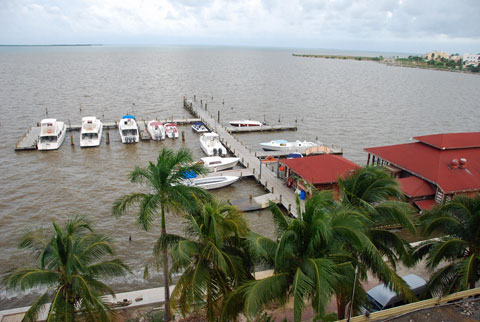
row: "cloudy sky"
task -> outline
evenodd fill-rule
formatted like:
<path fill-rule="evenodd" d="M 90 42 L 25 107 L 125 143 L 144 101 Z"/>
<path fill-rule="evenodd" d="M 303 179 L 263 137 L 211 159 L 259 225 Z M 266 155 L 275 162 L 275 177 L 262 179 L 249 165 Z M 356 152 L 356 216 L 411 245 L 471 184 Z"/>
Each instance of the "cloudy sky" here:
<path fill-rule="evenodd" d="M 252 0 L 0 0 L 0 44 L 65 44 L 80 43 L 125 44 L 186 45 L 218 45 L 317 48 L 386 51 L 421 53 L 432 50 L 452 52 L 480 52 L 480 0 Z"/>

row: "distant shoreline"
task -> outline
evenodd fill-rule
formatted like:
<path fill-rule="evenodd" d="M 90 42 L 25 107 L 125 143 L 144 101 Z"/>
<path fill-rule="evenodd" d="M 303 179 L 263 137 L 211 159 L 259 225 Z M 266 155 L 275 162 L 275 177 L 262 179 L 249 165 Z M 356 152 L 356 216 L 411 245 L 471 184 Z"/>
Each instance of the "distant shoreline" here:
<path fill-rule="evenodd" d="M 74 47 L 93 46 L 103 46 L 103 44 L 52 44 L 36 45 L 32 45 L 12 44 L 0 44 L 0 47 Z"/>
<path fill-rule="evenodd" d="M 296 57 L 311 58 L 337 59 L 349 60 L 366 61 L 372 61 L 390 66 L 399 67 L 417 68 L 422 69 L 452 72 L 480 75 L 480 73 L 476 72 L 472 72 L 467 70 L 459 70 L 455 69 L 439 68 L 434 66 L 424 65 L 420 65 L 400 62 L 392 58 L 385 58 L 381 56 L 377 57 L 359 56 L 332 55 L 310 54 L 295 54 L 295 53 L 291 55 Z"/>

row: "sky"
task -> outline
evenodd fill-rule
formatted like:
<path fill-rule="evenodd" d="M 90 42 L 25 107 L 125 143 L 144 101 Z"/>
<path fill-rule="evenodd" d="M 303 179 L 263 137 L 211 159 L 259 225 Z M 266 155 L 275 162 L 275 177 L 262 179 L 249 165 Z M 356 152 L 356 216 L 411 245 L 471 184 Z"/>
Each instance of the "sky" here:
<path fill-rule="evenodd" d="M 298 48 L 315 48 L 415 53 L 423 53 L 436 50 L 452 53 L 480 53 L 480 0 L 260 0 L 0 0 L 0 44 L 124 44 L 175 45 L 213 45 Z"/>

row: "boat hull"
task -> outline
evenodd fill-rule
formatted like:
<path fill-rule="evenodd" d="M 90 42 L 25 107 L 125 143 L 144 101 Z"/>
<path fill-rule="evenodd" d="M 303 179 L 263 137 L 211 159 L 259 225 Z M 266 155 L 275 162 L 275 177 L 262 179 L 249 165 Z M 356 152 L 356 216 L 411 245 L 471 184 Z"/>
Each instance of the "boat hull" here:
<path fill-rule="evenodd" d="M 83 135 L 81 132 L 80 137 L 80 146 L 81 148 L 96 147 L 100 145 L 101 143 L 103 130 L 103 126 L 100 122 L 99 132 L 97 134 L 97 138 L 94 139 L 90 138 L 83 139 Z"/>
<path fill-rule="evenodd" d="M 209 177 L 196 179 L 190 179 L 184 184 L 191 186 L 203 188 L 203 189 L 208 190 L 218 189 L 232 184 L 239 180 L 240 177 L 236 176 L 217 176 L 213 177 Z"/>
<path fill-rule="evenodd" d="M 58 137 L 57 141 L 53 142 L 40 142 L 40 139 L 39 142 L 37 144 L 37 149 L 40 150 L 46 151 L 49 150 L 56 150 L 60 148 L 60 147 L 63 143 L 65 139 L 66 133 L 66 126 L 64 123 L 62 127 L 62 132 L 60 136 Z"/>
<path fill-rule="evenodd" d="M 239 160 L 239 158 L 232 158 L 211 157 L 207 157 L 205 158 L 201 158 L 202 162 L 203 162 L 204 166 L 208 168 L 210 172 L 216 172 L 233 168 L 234 167 L 238 164 Z"/>

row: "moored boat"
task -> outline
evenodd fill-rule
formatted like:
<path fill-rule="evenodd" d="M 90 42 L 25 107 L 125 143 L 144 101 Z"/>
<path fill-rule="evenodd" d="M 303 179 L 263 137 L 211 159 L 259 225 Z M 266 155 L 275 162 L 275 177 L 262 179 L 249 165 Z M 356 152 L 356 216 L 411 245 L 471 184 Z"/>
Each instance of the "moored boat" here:
<path fill-rule="evenodd" d="M 58 121 L 55 119 L 42 119 L 40 126 L 40 132 L 37 144 L 37 150 L 54 150 L 59 148 L 62 144 L 65 138 L 66 134 L 66 126 L 64 122 Z"/>
<path fill-rule="evenodd" d="M 161 122 L 154 120 L 150 120 L 152 121 L 149 121 L 147 126 L 147 130 L 153 140 L 164 140 L 165 138 L 165 129 L 162 122 Z"/>
<path fill-rule="evenodd" d="M 120 121 L 119 126 L 119 132 L 121 137 L 122 143 L 135 143 L 139 142 L 139 136 L 138 127 L 135 119 L 134 116 L 130 115 L 124 115 Z"/>
<path fill-rule="evenodd" d="M 203 122 L 196 122 L 191 126 L 194 131 L 198 133 L 207 132 L 209 132 L 209 130 Z"/>
<path fill-rule="evenodd" d="M 199 178 L 189 179 L 185 179 L 183 182 L 184 185 L 203 188 L 203 189 L 208 190 L 216 189 L 224 187 L 230 185 L 239 180 L 240 177 L 236 176 L 213 176 L 211 177 Z"/>
<path fill-rule="evenodd" d="M 203 151 L 208 155 L 206 156 L 222 156 L 226 155 L 227 151 L 220 141 L 219 136 L 218 134 L 214 132 L 209 132 L 211 133 L 206 133 L 201 136 L 200 139 L 201 147 Z"/>
<path fill-rule="evenodd" d="M 320 143 L 311 142 L 305 141 L 301 141 L 297 140 L 293 142 L 289 142 L 285 140 L 272 140 L 274 141 L 260 143 L 260 145 L 264 150 L 269 151 L 302 151 L 312 147 L 319 146 L 323 145 Z"/>
<path fill-rule="evenodd" d="M 224 158 L 217 156 L 212 156 L 210 157 L 204 157 L 200 159 L 202 164 L 209 169 L 210 172 L 215 172 L 232 168 L 236 165 L 238 164 L 239 158 L 235 157 L 228 157 Z"/>
<path fill-rule="evenodd" d="M 80 136 L 80 147 L 92 147 L 99 146 L 101 142 L 103 129 L 103 125 L 101 121 L 93 116 L 88 117 L 82 117 L 82 124 Z"/>
<path fill-rule="evenodd" d="M 236 120 L 234 121 L 230 121 L 229 124 L 234 127 L 248 127 L 261 126 L 264 124 L 260 122 L 253 120 Z"/>
<path fill-rule="evenodd" d="M 165 123 L 164 126 L 167 138 L 173 138 L 175 139 L 179 137 L 177 124 L 173 123 Z"/>

